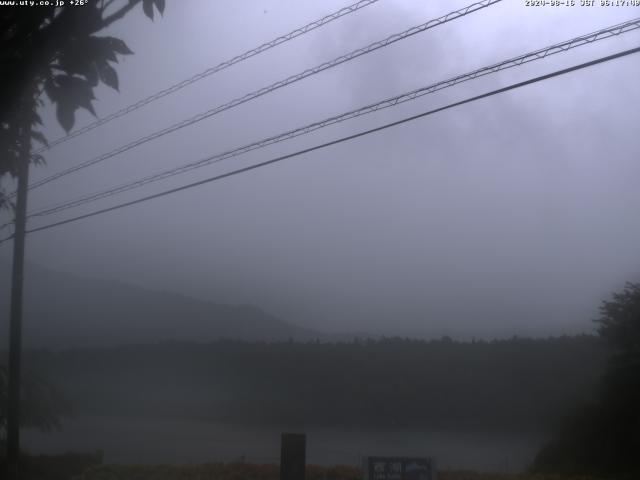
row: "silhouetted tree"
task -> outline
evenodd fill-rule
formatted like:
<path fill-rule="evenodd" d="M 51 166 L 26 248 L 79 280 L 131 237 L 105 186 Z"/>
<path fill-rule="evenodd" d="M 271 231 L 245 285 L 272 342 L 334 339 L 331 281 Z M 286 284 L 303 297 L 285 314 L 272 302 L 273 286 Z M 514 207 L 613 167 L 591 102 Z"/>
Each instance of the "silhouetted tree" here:
<path fill-rule="evenodd" d="M 614 294 L 611 300 L 602 302 L 598 332 L 610 349 L 610 358 L 601 383 L 601 390 L 597 402 L 584 408 L 565 422 L 556 440 L 541 450 L 534 464 L 534 470 L 562 473 L 585 473 L 638 475 L 640 469 L 640 283 L 627 283 L 623 291 Z"/>
<path fill-rule="evenodd" d="M 164 10 L 166 0 L 88 0 L 84 6 L 68 5 L 59 7 L 0 8 L 0 179 L 6 175 L 16 177 L 23 150 L 29 149 L 32 139 L 45 145 L 47 140 L 37 128 L 42 122 L 37 110 L 43 103 L 41 95 L 43 91 L 55 107 L 58 121 L 67 132 L 73 128 L 76 109 L 83 108 L 95 114 L 92 104 L 94 88 L 101 82 L 118 90 L 118 74 L 112 65 L 118 61 L 118 56 L 133 53 L 121 39 L 96 34 L 122 18 L 140 3 L 146 16 L 153 19 L 155 7 L 161 14 Z M 6 195 L 0 190 L 0 207 L 8 207 L 10 203 Z M 42 156 L 31 156 L 31 161 L 42 162 Z"/>
<path fill-rule="evenodd" d="M 18 478 L 18 423 L 17 406 L 25 400 L 17 396 L 26 386 L 20 379 L 20 355 L 19 326 L 21 322 L 22 274 L 28 169 L 29 162 L 44 162 L 43 157 L 31 154 L 32 140 L 47 144 L 45 136 L 35 128 L 42 123 L 37 110 L 43 105 L 42 94 L 45 93 L 56 109 L 57 119 L 67 132 L 73 128 L 76 110 L 83 108 L 95 114 L 92 103 L 94 88 L 101 82 L 114 89 L 118 89 L 118 75 L 112 64 L 118 62 L 118 56 L 133 53 L 121 39 L 96 34 L 118 21 L 140 4 L 148 17 L 153 19 L 155 7 L 162 14 L 166 0 L 83 0 L 82 4 L 69 2 L 59 7 L 38 5 L 33 7 L 17 6 L 0 9 L 0 182 L 4 176 L 18 177 L 18 199 L 15 218 L 14 251 L 10 343 L 8 418 L 8 470 L 11 478 Z M 13 206 L 0 186 L 0 208 Z"/>
<path fill-rule="evenodd" d="M 20 424 L 24 427 L 36 428 L 42 431 L 49 431 L 60 427 L 60 418 L 71 413 L 70 405 L 57 389 L 38 375 L 31 373 L 24 376 L 22 384 L 22 408 L 20 414 Z M 5 451 L 4 442 L 6 437 L 7 417 L 7 386 L 8 374 L 6 366 L 0 365 L 0 459 L 4 456 Z"/>

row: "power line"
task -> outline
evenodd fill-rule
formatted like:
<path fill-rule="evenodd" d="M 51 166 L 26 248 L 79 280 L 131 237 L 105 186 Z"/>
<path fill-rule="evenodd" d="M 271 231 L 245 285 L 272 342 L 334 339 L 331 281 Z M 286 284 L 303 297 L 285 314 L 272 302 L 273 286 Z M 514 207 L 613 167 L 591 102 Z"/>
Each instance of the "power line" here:
<path fill-rule="evenodd" d="M 14 236 L 12 233 L 11 235 L 0 240 L 0 244 L 4 243 L 14 238 Z"/>
<path fill-rule="evenodd" d="M 115 119 L 122 117 L 155 101 L 234 65 L 321 27 L 339 18 L 357 11 L 379 1 L 380 0 L 361 0 L 283 35 L 234 57 L 193 76 L 168 87 L 115 112 L 108 115 L 51 142 L 47 145 L 35 150 L 32 154 L 38 154 L 76 137 L 86 133 Z"/>
<path fill-rule="evenodd" d="M 173 168 L 99 192 L 87 195 L 31 213 L 28 218 L 47 216 L 100 199 L 105 198 L 183 173 L 234 157 L 299 136 L 307 134 L 322 128 L 383 109 L 416 99 L 422 96 L 486 75 L 534 61 L 584 45 L 628 32 L 640 28 L 640 17 L 626 22 L 609 27 L 506 60 L 414 90 L 353 110 L 328 118 L 218 154 L 178 167 Z"/>
<path fill-rule="evenodd" d="M 427 30 L 462 17 L 497 3 L 503 0 L 483 0 L 399 33 L 390 36 L 382 40 L 375 42 L 295 75 L 279 81 L 209 110 L 136 140 L 100 156 L 94 158 L 33 183 L 28 187 L 31 189 L 36 188 L 59 178 L 118 155 L 138 146 L 203 120 L 301 80 L 392 44 Z"/>
<path fill-rule="evenodd" d="M 539 82 L 563 75 L 640 52 L 640 47 L 630 49 L 597 59 L 520 82 L 456 102 L 393 122 L 328 142 L 281 156 L 256 164 L 195 182 L 110 207 L 49 224 L 28 230 L 27 233 L 32 233 L 49 229 L 134 205 L 223 179 L 253 170 L 304 154 L 355 139 L 446 110 Z M 0 243 L 10 239 L 6 237 Z"/>

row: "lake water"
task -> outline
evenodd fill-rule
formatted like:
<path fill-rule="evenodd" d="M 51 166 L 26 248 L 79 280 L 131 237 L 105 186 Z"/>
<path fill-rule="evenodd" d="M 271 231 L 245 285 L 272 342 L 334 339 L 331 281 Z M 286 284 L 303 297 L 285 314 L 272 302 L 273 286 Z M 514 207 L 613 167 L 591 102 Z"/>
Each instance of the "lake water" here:
<path fill-rule="evenodd" d="M 54 454 L 68 451 L 85 452 L 103 450 L 105 463 L 130 463 L 147 464 L 166 463 L 180 464 L 243 460 L 254 463 L 279 463 L 280 433 L 285 432 L 299 432 L 299 429 L 233 426 L 219 423 L 198 421 L 122 419 L 94 417 L 82 417 L 65 421 L 61 431 L 48 434 L 26 429 L 22 434 L 23 445 L 29 452 Z M 439 469 L 471 469 L 484 471 L 513 472 L 525 469 L 545 439 L 543 435 L 525 434 L 470 433 L 420 429 L 374 429 L 320 428 L 305 428 L 307 436 L 307 463 L 323 465 L 361 465 L 362 457 L 370 455 L 427 456 L 434 457 Z"/>

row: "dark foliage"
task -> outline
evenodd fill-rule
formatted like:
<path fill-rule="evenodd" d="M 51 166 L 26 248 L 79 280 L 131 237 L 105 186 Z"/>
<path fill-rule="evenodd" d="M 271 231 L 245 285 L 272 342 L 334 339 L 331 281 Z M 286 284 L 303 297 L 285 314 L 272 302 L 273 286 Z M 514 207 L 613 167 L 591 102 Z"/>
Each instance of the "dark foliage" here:
<path fill-rule="evenodd" d="M 60 392 L 52 384 L 33 372 L 26 372 L 22 380 L 20 421 L 21 427 L 29 427 L 47 431 L 60 428 L 60 418 L 71 414 L 71 408 L 69 403 Z M 4 439 L 6 434 L 7 420 L 7 392 L 8 374 L 6 366 L 0 364 L 0 458 L 5 454 Z"/>
<path fill-rule="evenodd" d="M 129 0 L 112 9 L 113 1 L 91 0 L 81 7 L 69 5 L 58 7 L 28 8 L 0 8 L 0 176 L 17 174 L 19 161 L 24 156 L 22 152 L 29 149 L 32 140 L 46 145 L 47 141 L 42 132 L 36 130 L 42 123 L 37 109 L 44 104 L 40 93 L 44 92 L 55 107 L 58 120 L 67 132 L 73 128 L 76 110 L 83 108 L 96 115 L 92 103 L 94 99 L 93 89 L 101 82 L 113 88 L 118 89 L 118 76 L 112 64 L 118 62 L 118 56 L 133 53 L 121 39 L 96 34 L 124 16 L 138 4 L 142 2 L 144 12 L 149 18 L 153 18 L 154 6 L 162 14 L 165 4 L 165 0 Z M 8 198 L 0 192 L 0 208 L 9 206 Z M 31 160 L 42 162 L 43 157 L 35 156 Z"/>
<path fill-rule="evenodd" d="M 628 283 L 622 292 L 614 294 L 612 300 L 603 302 L 599 320 L 599 333 L 609 347 L 610 357 L 601 381 L 599 394 L 595 403 L 583 408 L 565 421 L 556 439 L 539 453 L 533 466 L 534 470 L 542 472 L 612 474 L 626 474 L 631 475 L 640 474 L 640 284 Z"/>
<path fill-rule="evenodd" d="M 78 477 L 89 469 L 101 465 L 103 455 L 101 451 L 94 453 L 68 453 L 60 455 L 37 455 L 23 454 L 21 458 L 21 478 L 25 480 L 67 480 Z M 0 462 L 0 473 L 2 473 L 3 466 Z"/>

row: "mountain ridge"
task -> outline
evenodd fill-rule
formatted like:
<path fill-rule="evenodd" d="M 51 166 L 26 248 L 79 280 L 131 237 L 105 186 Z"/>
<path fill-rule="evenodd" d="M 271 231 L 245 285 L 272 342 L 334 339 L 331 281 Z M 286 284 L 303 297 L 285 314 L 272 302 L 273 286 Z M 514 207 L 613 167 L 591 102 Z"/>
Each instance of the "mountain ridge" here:
<path fill-rule="evenodd" d="M 121 281 L 82 277 L 70 273 L 55 271 L 33 264 L 27 264 L 25 275 L 25 287 L 23 341 L 27 348 L 59 348 L 112 346 L 131 343 L 167 341 L 211 341 L 222 338 L 257 341 L 276 341 L 292 339 L 298 341 L 321 339 L 328 335 L 315 330 L 298 326 L 278 318 L 254 305 L 226 305 L 198 299 L 171 292 L 163 292 L 132 285 Z M 8 332 L 8 321 L 10 286 L 8 274 L 0 277 L 0 307 L 6 314 L 2 331 Z"/>

